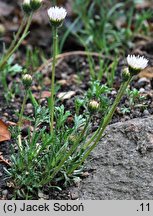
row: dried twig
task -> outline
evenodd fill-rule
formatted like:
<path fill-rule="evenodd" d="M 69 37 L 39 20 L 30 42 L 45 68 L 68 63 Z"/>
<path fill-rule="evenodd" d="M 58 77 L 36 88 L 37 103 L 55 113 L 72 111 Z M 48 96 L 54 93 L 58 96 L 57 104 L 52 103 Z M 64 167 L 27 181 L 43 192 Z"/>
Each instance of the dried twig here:
<path fill-rule="evenodd" d="M 0 152 L 0 162 L 4 163 L 9 166 L 11 166 L 11 164 L 6 158 L 5 160 L 2 154 L 2 152 Z"/>
<path fill-rule="evenodd" d="M 73 51 L 71 52 L 67 52 L 57 55 L 57 59 L 60 60 L 59 62 L 58 60 L 56 67 L 59 63 L 60 64 L 61 60 L 62 60 L 67 57 L 72 56 L 77 56 L 75 55 L 83 56 L 87 56 L 100 57 L 105 59 L 109 59 L 109 60 L 113 61 L 113 58 L 106 56 L 103 55 L 99 53 L 94 52 L 78 51 Z M 49 59 L 39 67 L 36 71 L 41 71 L 47 66 L 45 65 L 50 65 L 51 61 L 52 63 L 52 58 Z"/>

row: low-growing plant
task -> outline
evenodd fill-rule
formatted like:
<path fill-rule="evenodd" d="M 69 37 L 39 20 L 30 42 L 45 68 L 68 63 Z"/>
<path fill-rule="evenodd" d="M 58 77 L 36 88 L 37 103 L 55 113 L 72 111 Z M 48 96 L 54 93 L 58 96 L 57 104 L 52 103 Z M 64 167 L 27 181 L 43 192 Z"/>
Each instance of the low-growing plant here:
<path fill-rule="evenodd" d="M 148 106 L 146 102 L 146 96 L 144 95 L 141 94 L 143 93 L 140 93 L 138 89 L 134 88 L 132 90 L 128 87 L 126 90 L 125 94 L 126 96 L 126 100 L 128 103 L 128 107 L 124 105 L 120 108 L 120 112 L 121 110 L 122 114 L 126 114 L 130 113 L 132 109 L 137 108 L 141 109 L 141 111 L 144 111 L 147 107 Z"/>
<path fill-rule="evenodd" d="M 110 92 L 110 88 L 105 85 L 101 85 L 100 81 L 95 81 L 91 82 L 91 86 L 85 96 L 85 98 L 75 100 L 76 113 L 73 116 L 70 111 L 65 109 L 64 105 L 57 106 L 55 98 L 55 70 L 58 42 L 58 29 L 62 24 L 67 14 L 66 10 L 55 6 L 48 9 L 48 14 L 52 29 L 53 37 L 53 49 L 51 89 L 50 91 L 51 95 L 48 105 L 48 107 L 42 106 L 35 99 L 31 91 L 31 87 L 33 78 L 30 74 L 23 75 L 22 80 L 25 90 L 25 92 L 17 126 L 12 129 L 12 133 L 14 140 L 18 146 L 18 152 L 14 151 L 11 157 L 11 166 L 7 171 L 11 181 L 14 186 L 16 195 L 15 198 L 31 199 L 34 194 L 37 198 L 38 191 L 46 185 L 60 189 L 61 185 L 66 185 L 77 178 L 82 173 L 85 161 L 91 152 L 96 146 L 103 135 L 103 133 L 110 122 L 115 111 L 121 99 L 132 79 L 136 75 L 147 66 L 148 60 L 143 57 L 128 55 L 127 60 L 128 65 L 127 69 L 123 71 L 122 83 L 115 99 L 111 106 L 106 95 Z M 30 99 L 33 106 L 33 116 L 31 119 L 26 136 L 22 137 L 22 127 L 24 123 L 24 114 L 26 103 L 28 98 Z M 98 112 L 102 113 L 98 127 L 98 128 L 90 137 L 88 136 L 91 132 L 91 125 L 93 121 L 93 115 Z M 85 107 L 85 112 L 80 114 L 81 105 Z"/>
<path fill-rule="evenodd" d="M 97 0 L 93 1 L 87 0 L 77 0 L 73 2 L 73 9 L 74 11 L 80 19 L 80 22 L 76 25 L 74 30 L 72 32 L 73 35 L 76 36 L 76 40 L 80 42 L 83 46 L 88 48 L 89 51 L 93 51 L 101 52 L 108 56 L 113 53 L 117 54 L 122 53 L 128 48 L 132 47 L 134 43 L 133 42 L 134 37 L 141 32 L 141 34 L 148 35 L 149 29 L 149 24 L 146 22 L 152 17 L 152 13 L 151 9 L 149 10 L 144 10 L 137 12 L 136 1 L 121 1 L 113 0 L 105 1 Z"/>
<path fill-rule="evenodd" d="M 130 88 L 127 88 L 126 93 L 129 99 L 129 104 L 132 108 L 133 107 L 139 102 L 143 101 L 145 98 L 145 96 L 140 94 L 139 90 L 138 90 L 135 88 L 134 87 L 131 91 Z"/>
<path fill-rule="evenodd" d="M 10 89 L 8 86 L 8 77 L 14 79 L 12 78 L 16 76 L 16 75 L 21 73 L 22 71 L 22 66 L 21 66 L 18 64 L 13 64 L 14 59 L 12 55 L 7 61 L 7 62 L 1 71 L 0 81 L 1 81 L 4 91 L 4 94 L 5 98 L 7 101 L 8 103 L 11 100 L 18 91 L 19 89 L 14 86 L 16 86 L 16 82 L 13 82 L 13 87 L 12 85 Z"/>
<path fill-rule="evenodd" d="M 124 106 L 122 108 L 121 106 L 121 110 L 120 108 L 122 114 L 124 115 L 125 114 L 130 113 L 130 108 L 128 108 Z"/>

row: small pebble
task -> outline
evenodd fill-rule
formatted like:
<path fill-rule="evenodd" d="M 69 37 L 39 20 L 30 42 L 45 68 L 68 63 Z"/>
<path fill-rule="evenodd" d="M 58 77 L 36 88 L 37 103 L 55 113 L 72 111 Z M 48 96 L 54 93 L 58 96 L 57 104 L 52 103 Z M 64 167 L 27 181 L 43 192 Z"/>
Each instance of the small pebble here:
<path fill-rule="evenodd" d="M 79 196 L 78 192 L 76 190 L 75 192 L 71 192 L 71 198 L 72 200 L 76 200 Z"/>
<path fill-rule="evenodd" d="M 132 115 L 131 113 L 131 118 L 134 118 L 132 117 L 136 118 L 141 116 L 141 113 L 139 111 L 135 110 L 133 113 Z"/>
<path fill-rule="evenodd" d="M 148 91 L 150 91 L 150 86 L 148 84 L 146 87 L 145 85 L 145 90 Z"/>
<path fill-rule="evenodd" d="M 153 108 L 153 102 L 151 102 L 150 107 Z"/>
<path fill-rule="evenodd" d="M 38 192 L 38 196 L 41 198 L 44 198 L 44 193 L 40 192 Z"/>
<path fill-rule="evenodd" d="M 27 105 L 27 109 L 32 109 L 33 107 L 31 103 L 28 103 Z"/>
<path fill-rule="evenodd" d="M 117 93 L 114 89 L 111 93 L 112 95 L 116 95 Z"/>
<path fill-rule="evenodd" d="M 7 117 L 9 116 L 9 114 L 5 112 L 3 115 Z"/>
<path fill-rule="evenodd" d="M 150 82 L 147 78 L 143 77 L 139 79 L 137 83 L 138 83 L 139 87 L 143 87 L 150 83 Z"/>
<path fill-rule="evenodd" d="M 145 91 L 145 89 L 144 88 L 140 88 L 139 91 L 139 93 L 144 93 Z"/>
<path fill-rule="evenodd" d="M 28 103 L 27 106 L 27 112 L 30 113 L 28 114 L 33 113 L 33 107 L 31 103 Z"/>
<path fill-rule="evenodd" d="M 143 113 L 144 117 L 145 116 L 151 115 L 150 114 L 148 110 L 144 110 Z"/>
<path fill-rule="evenodd" d="M 68 77 L 66 73 L 62 73 L 61 75 L 62 79 L 67 79 L 67 77 Z"/>
<path fill-rule="evenodd" d="M 125 121 L 130 120 L 130 117 L 129 116 L 125 116 L 124 119 Z"/>
<path fill-rule="evenodd" d="M 2 193 L 3 196 L 7 196 L 8 194 L 8 190 L 3 190 Z"/>

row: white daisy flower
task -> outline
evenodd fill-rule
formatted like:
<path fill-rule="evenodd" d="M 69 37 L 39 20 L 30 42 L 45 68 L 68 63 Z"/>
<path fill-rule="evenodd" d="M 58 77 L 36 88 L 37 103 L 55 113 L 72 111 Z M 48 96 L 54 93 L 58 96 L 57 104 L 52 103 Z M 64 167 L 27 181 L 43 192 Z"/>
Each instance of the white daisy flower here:
<path fill-rule="evenodd" d="M 52 23 L 59 24 L 63 23 L 62 22 L 65 18 L 67 14 L 67 12 L 65 8 L 61 7 L 54 6 L 56 7 L 50 7 L 52 8 L 48 9 L 48 15 Z"/>
<path fill-rule="evenodd" d="M 34 12 L 39 9 L 42 4 L 42 0 L 24 0 L 23 3 L 23 7 L 22 5 L 23 9 L 23 10 L 27 15 L 31 13 L 32 12 Z"/>
<path fill-rule="evenodd" d="M 24 0 L 22 6 L 24 12 L 28 15 L 30 14 L 32 10 L 31 11 L 31 7 L 30 2 L 31 4 L 30 0 Z"/>
<path fill-rule="evenodd" d="M 147 59 L 143 56 L 128 55 L 127 58 L 127 62 L 130 67 L 137 70 L 141 70 L 145 69 L 148 65 L 148 59 Z"/>
<path fill-rule="evenodd" d="M 23 3 L 24 4 L 30 4 L 30 0 L 24 0 Z"/>

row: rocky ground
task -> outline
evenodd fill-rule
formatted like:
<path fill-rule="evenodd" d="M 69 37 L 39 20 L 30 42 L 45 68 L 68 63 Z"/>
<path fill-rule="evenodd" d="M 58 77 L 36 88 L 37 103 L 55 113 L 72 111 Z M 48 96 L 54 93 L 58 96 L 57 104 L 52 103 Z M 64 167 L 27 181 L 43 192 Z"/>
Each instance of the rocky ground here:
<path fill-rule="evenodd" d="M 78 187 L 72 190 L 75 194 L 78 199 L 82 199 L 87 200 L 89 199 L 96 200 L 153 200 L 153 132 L 153 116 L 145 118 L 140 119 L 138 118 L 122 123 L 121 122 L 113 124 L 107 128 L 105 138 L 101 139 L 101 140 L 96 148 L 92 153 L 86 164 L 88 170 L 92 170 L 88 177 L 82 181 Z"/>

